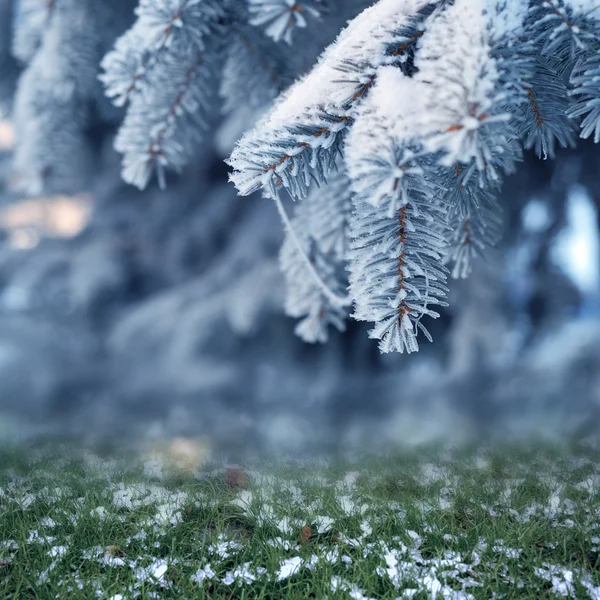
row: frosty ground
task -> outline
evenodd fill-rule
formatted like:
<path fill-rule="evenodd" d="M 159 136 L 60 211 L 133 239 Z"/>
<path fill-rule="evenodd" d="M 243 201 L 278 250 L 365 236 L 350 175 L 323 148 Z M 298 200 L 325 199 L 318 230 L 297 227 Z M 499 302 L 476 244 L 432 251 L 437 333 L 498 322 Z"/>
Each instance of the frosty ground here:
<path fill-rule="evenodd" d="M 5 449 L 1 457 L 0 512 L 0 597 L 8 599 L 47 598 L 101 598 L 120 600 L 132 598 L 353 599 L 600 598 L 600 451 L 591 446 L 530 445 L 499 448 L 433 447 L 396 451 L 386 456 L 348 455 L 331 459 L 256 461 L 233 467 L 215 462 L 190 475 L 169 470 L 157 460 L 115 458 L 87 451 L 65 458 L 65 447 L 26 452 Z"/>

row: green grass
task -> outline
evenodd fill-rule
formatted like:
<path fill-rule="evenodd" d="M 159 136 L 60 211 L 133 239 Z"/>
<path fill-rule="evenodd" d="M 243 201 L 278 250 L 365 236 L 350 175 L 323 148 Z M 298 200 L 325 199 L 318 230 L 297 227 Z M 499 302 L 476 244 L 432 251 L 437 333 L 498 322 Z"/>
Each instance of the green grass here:
<path fill-rule="evenodd" d="M 483 450 L 472 448 L 421 448 L 380 457 L 341 460 L 260 462 L 243 466 L 249 479 L 242 489 L 227 485 L 224 469 L 213 463 L 194 477 L 172 474 L 153 480 L 145 476 L 141 461 L 100 459 L 85 453 L 65 460 L 66 448 L 42 452 L 3 451 L 0 455 L 0 599 L 51 598 L 184 598 L 241 599 L 436 598 L 600 598 L 600 464 L 598 452 L 590 448 L 512 447 Z M 309 539 L 299 540 L 307 525 L 312 533 Z"/>

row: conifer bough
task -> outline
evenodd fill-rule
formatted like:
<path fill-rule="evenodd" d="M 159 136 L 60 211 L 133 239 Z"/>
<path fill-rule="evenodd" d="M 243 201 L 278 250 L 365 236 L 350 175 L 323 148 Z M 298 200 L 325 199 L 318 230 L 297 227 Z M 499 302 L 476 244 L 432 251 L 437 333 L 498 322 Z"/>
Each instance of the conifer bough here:
<path fill-rule="evenodd" d="M 205 130 L 214 124 L 217 111 L 251 128 L 241 137 L 228 160 L 232 181 L 242 196 L 259 191 L 274 200 L 285 224 L 286 237 L 280 257 L 287 284 L 286 313 L 301 320 L 295 331 L 307 342 L 326 342 L 331 326 L 343 331 L 347 316 L 373 324 L 370 335 L 379 341 L 381 351 L 416 352 L 420 333 L 430 339 L 425 322 L 445 305 L 448 277 L 467 278 L 475 258 L 499 241 L 502 225 L 498 195 L 505 175 L 516 169 L 524 151 L 534 151 L 541 159 L 553 159 L 557 147 L 573 147 L 578 136 L 600 141 L 600 5 L 598 0 L 167 0 L 165 0 L 0 0 L 0 68 L 0 104 L 15 93 L 12 114 L 16 134 L 15 163 L 18 178 L 29 193 L 78 190 L 94 167 L 90 144 L 83 143 L 95 118 L 113 124 L 125 113 L 114 144 L 123 157 L 123 179 L 143 189 L 155 175 L 164 187 L 167 169 L 180 170 L 191 161 Z M 338 15 L 353 18 L 308 72 L 301 53 L 320 36 Z M 285 196 L 294 199 L 294 214 L 289 216 Z"/>
<path fill-rule="evenodd" d="M 231 179 L 242 196 L 260 190 L 281 205 L 283 191 L 298 203 L 296 219 L 290 223 L 282 261 L 288 280 L 288 314 L 308 317 L 297 330 L 308 342 L 327 339 L 322 329 L 330 323 L 340 327 L 339 310 L 350 301 L 354 304 L 353 318 L 375 324 L 369 335 L 379 340 L 381 352 L 418 350 L 418 332 L 430 339 L 422 317 L 438 317 L 437 307 L 445 305 L 447 276 L 468 277 L 473 258 L 499 239 L 502 213 L 496 197 L 505 175 L 513 171 L 524 150 L 534 149 L 541 158 L 553 158 L 556 146 L 573 146 L 577 134 L 600 141 L 600 6 L 596 0 L 380 0 L 357 16 L 321 57 L 314 69 L 280 96 L 269 113 L 239 141 L 228 162 L 233 168 Z M 315 216 L 335 209 L 345 216 L 343 252 L 328 253 L 324 235 L 331 223 Z M 340 279 L 332 281 L 330 294 L 322 289 L 340 269 L 345 264 L 348 276 L 348 296 L 339 293 Z M 347 181 L 347 188 L 338 191 L 340 176 Z"/>

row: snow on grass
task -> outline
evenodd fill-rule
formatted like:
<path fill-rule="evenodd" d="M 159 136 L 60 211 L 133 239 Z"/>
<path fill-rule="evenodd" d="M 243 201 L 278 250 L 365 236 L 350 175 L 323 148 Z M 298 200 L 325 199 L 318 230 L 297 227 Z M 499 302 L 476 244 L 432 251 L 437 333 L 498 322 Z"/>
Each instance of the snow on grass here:
<path fill-rule="evenodd" d="M 600 471 L 597 453 L 591 449 L 571 455 L 552 450 L 445 450 L 432 456 L 433 450 L 343 462 L 303 461 L 245 465 L 243 477 L 232 478 L 226 466 L 208 465 L 194 476 L 171 478 L 162 468 L 149 472 L 145 465 L 102 460 L 97 457 L 47 462 L 35 456 L 25 461 L 6 460 L 0 491 L 0 597 L 181 598 L 210 594 L 210 598 L 267 597 L 305 598 L 312 592 L 317 598 L 390 599 L 411 598 L 433 600 L 440 598 L 462 600 L 511 597 L 528 598 L 600 598 Z"/>

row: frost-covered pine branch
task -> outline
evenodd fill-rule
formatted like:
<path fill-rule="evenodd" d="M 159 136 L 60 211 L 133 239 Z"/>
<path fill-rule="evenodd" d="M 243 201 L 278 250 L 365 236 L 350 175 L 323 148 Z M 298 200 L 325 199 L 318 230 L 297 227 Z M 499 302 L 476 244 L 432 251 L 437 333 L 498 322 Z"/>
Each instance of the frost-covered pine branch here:
<path fill-rule="evenodd" d="M 347 282 L 345 270 L 349 247 L 349 220 L 351 208 L 351 192 L 348 177 L 341 171 L 333 175 L 326 187 L 312 189 L 306 200 L 297 206 L 291 226 L 298 233 L 295 240 L 288 230 L 280 255 L 281 266 L 286 278 L 286 312 L 289 316 L 302 319 L 296 327 L 296 333 L 307 342 L 326 342 L 328 338 L 328 329 L 330 325 L 344 332 L 347 310 L 329 298 L 311 275 L 305 261 L 305 256 L 311 260 L 319 276 L 332 291 L 340 297 L 344 295 Z M 301 248 L 297 247 L 296 239 L 300 242 Z"/>
<path fill-rule="evenodd" d="M 313 178 L 323 183 L 342 150 L 344 137 L 356 111 L 374 81 L 378 68 L 384 64 L 404 65 L 409 58 L 411 49 L 420 36 L 420 12 L 431 6 L 427 0 L 410 0 L 390 2 L 385 0 L 366 10 L 342 32 L 334 44 L 326 50 L 311 73 L 296 83 L 280 97 L 273 109 L 254 129 L 243 137 L 229 159 L 229 163 L 234 169 L 231 178 L 242 195 L 247 195 L 262 188 L 273 194 L 282 186 L 294 197 L 304 197 Z"/>
<path fill-rule="evenodd" d="M 250 20 L 251 25 L 264 25 L 266 34 L 277 42 L 283 39 L 291 45 L 294 28 L 307 28 L 307 19 L 314 18 L 319 18 L 327 6 L 323 0 L 249 0 Z"/>
<path fill-rule="evenodd" d="M 542 158 L 553 158 L 558 147 L 574 147 L 578 135 L 600 141 L 600 8 L 596 0 L 379 0 L 370 6 L 369 0 L 137 0 L 96 3 L 91 0 L 19 0 L 13 13 L 12 54 L 25 69 L 18 85 L 13 116 L 19 141 L 14 164 L 30 191 L 77 188 L 93 161 L 86 153 L 89 122 L 99 113 L 105 121 L 116 116 L 100 101 L 101 82 L 115 109 L 126 112 L 114 144 L 123 156 L 123 178 L 143 189 L 155 174 L 164 188 L 168 169 L 180 170 L 192 160 L 207 129 L 213 135 L 217 121 L 247 129 L 228 158 L 233 182 L 242 196 L 258 191 L 274 199 L 287 227 L 282 262 L 289 286 L 287 313 L 302 319 L 298 333 L 308 341 L 324 341 L 329 323 L 341 329 L 348 304 L 354 302 L 354 317 L 371 322 L 383 350 L 414 351 L 418 333 L 445 302 L 447 276 L 466 277 L 474 259 L 499 240 L 502 209 L 497 198 L 506 174 L 513 172 L 529 149 Z M 338 24 L 322 38 L 332 39 L 347 18 L 353 18 L 307 72 L 306 50 L 333 22 Z M 327 237 L 338 229 L 347 250 L 329 245 Z M 297 202 L 290 221 L 287 195 Z M 108 55 L 104 52 L 127 25 Z M 6 54 L 6 44 L 0 47 L 0 61 Z"/>
<path fill-rule="evenodd" d="M 447 274 L 444 264 L 451 265 L 453 277 L 467 277 L 473 258 L 500 239 L 502 209 L 496 198 L 505 174 L 514 172 L 524 150 L 535 149 L 538 156 L 553 158 L 557 144 L 565 148 L 575 144 L 575 133 L 583 117 L 582 135 L 600 137 L 600 100 L 598 42 L 600 31 L 595 0 L 473 0 L 435 1 L 381 0 L 353 20 L 321 57 L 312 71 L 280 96 L 269 113 L 241 139 L 230 158 L 231 178 L 242 196 L 259 190 L 277 199 L 282 187 L 301 203 L 296 212 L 301 215 L 314 181 L 326 187 L 331 170 L 343 160 L 350 180 L 354 208 L 350 218 L 349 293 L 355 304 L 354 318 L 375 323 L 370 335 L 380 340 L 381 351 L 416 351 L 419 330 L 429 338 L 421 318 L 439 316 L 434 307 L 445 304 Z M 307 239 L 306 224 L 299 218 L 293 224 L 298 239 Z M 314 257 L 316 272 L 329 273 L 321 255 Z M 285 251 L 288 264 L 294 247 L 287 242 Z"/>
<path fill-rule="evenodd" d="M 102 62 L 103 73 L 102 78 L 107 94 L 118 107 L 128 104 L 127 114 L 115 143 L 116 149 L 123 154 L 123 178 L 141 188 L 145 187 L 153 173 L 157 173 L 163 188 L 165 166 L 182 169 L 191 153 L 193 143 L 205 125 L 205 116 L 211 101 L 211 79 L 223 63 L 219 60 L 224 48 L 220 23 L 225 17 L 224 5 L 213 0 L 142 0 L 136 10 L 137 20 L 134 26 L 117 41 L 115 48 Z"/>
<path fill-rule="evenodd" d="M 553 56 L 564 62 L 571 61 L 587 49 L 589 44 L 597 40 L 596 21 L 600 17 L 599 12 L 600 8 L 595 0 L 533 0 L 530 4 L 530 13 L 527 25 L 528 32 L 535 35 L 534 40 L 542 53 L 547 56 Z"/>
<path fill-rule="evenodd" d="M 584 32 L 584 42 L 580 42 L 580 47 L 571 76 L 570 82 L 573 88 L 570 93 L 574 98 L 575 102 L 570 111 L 569 116 L 575 119 L 582 119 L 581 126 L 581 138 L 587 138 L 593 135 L 595 143 L 600 142 L 600 35 L 598 31 L 600 27 L 600 7 L 597 3 L 590 0 L 579 0 L 575 3 L 579 10 L 575 12 L 575 18 L 579 17 L 576 26 L 578 30 Z"/>
<path fill-rule="evenodd" d="M 14 161 L 16 178 L 23 189 L 30 193 L 77 191 L 84 188 L 93 163 L 92 146 L 88 129 L 90 121 L 97 114 L 107 114 L 102 105 L 105 101 L 97 76 L 102 55 L 128 21 L 128 11 L 133 7 L 129 0 L 109 0 L 99 3 L 92 0 L 23 0 L 16 5 L 13 23 L 15 34 L 13 40 L 13 54 L 25 68 L 18 83 L 12 116 L 15 129 L 16 147 Z"/>
<path fill-rule="evenodd" d="M 444 195 L 444 200 L 449 207 L 443 229 L 448 244 L 443 262 L 451 268 L 451 274 L 454 279 L 465 279 L 471 274 L 474 260 L 485 255 L 486 251 L 500 241 L 502 233 L 502 208 L 494 193 L 498 187 L 481 187 L 474 178 L 465 179 L 465 172 L 458 164 L 454 172 L 449 171 L 443 188 L 448 191 Z"/>
<path fill-rule="evenodd" d="M 365 104 L 365 111 L 350 133 L 347 146 L 348 169 L 353 181 L 354 209 L 351 220 L 350 292 L 355 302 L 354 318 L 375 323 L 369 336 L 380 340 L 380 351 L 415 352 L 418 348 L 417 335 L 421 330 L 429 340 L 430 335 L 421 321 L 424 316 L 437 318 L 436 306 L 445 305 L 446 287 L 446 270 L 441 264 L 445 243 L 443 235 L 434 228 L 444 217 L 441 207 L 433 201 L 434 191 L 426 176 L 428 166 L 424 157 L 419 157 L 419 150 L 410 119 L 395 119 L 398 115 L 389 101 L 389 91 L 403 105 L 403 95 L 413 83 L 395 69 L 389 67 L 382 71 L 372 92 Z"/>
<path fill-rule="evenodd" d="M 593 93 L 590 97 L 586 88 L 593 79 L 592 73 L 588 71 L 599 51 L 600 7 L 595 0 L 538 0 L 531 3 L 524 29 L 524 36 L 533 41 L 530 52 L 535 55 L 534 62 L 535 68 L 527 89 L 531 106 L 528 130 L 525 134 L 525 148 L 535 148 L 538 155 L 553 158 L 556 141 L 564 148 L 574 146 L 578 121 L 590 111 L 590 101 L 593 108 Z M 595 119 L 591 118 L 581 125 L 583 137 L 588 137 L 594 127 Z M 573 96 L 580 96 L 579 102 L 575 106 Z"/>
<path fill-rule="evenodd" d="M 595 43 L 595 52 L 592 52 L 575 67 L 571 79 L 574 89 L 572 93 L 576 98 L 576 103 L 570 111 L 570 116 L 577 119 L 583 118 L 581 138 L 593 137 L 595 143 L 600 142 L 600 43 Z"/>
<path fill-rule="evenodd" d="M 204 131 L 219 112 L 226 114 L 242 111 L 246 121 L 252 121 L 296 76 L 296 58 L 292 43 L 294 32 L 318 21 L 328 8 L 318 0 L 291 2 L 284 0 L 140 0 L 134 26 L 121 37 L 102 63 L 102 79 L 108 95 L 117 106 L 127 106 L 127 114 L 116 140 L 116 149 L 123 154 L 123 175 L 125 180 L 141 188 L 145 188 L 155 173 L 164 188 L 166 169 L 181 170 L 190 160 Z"/>

